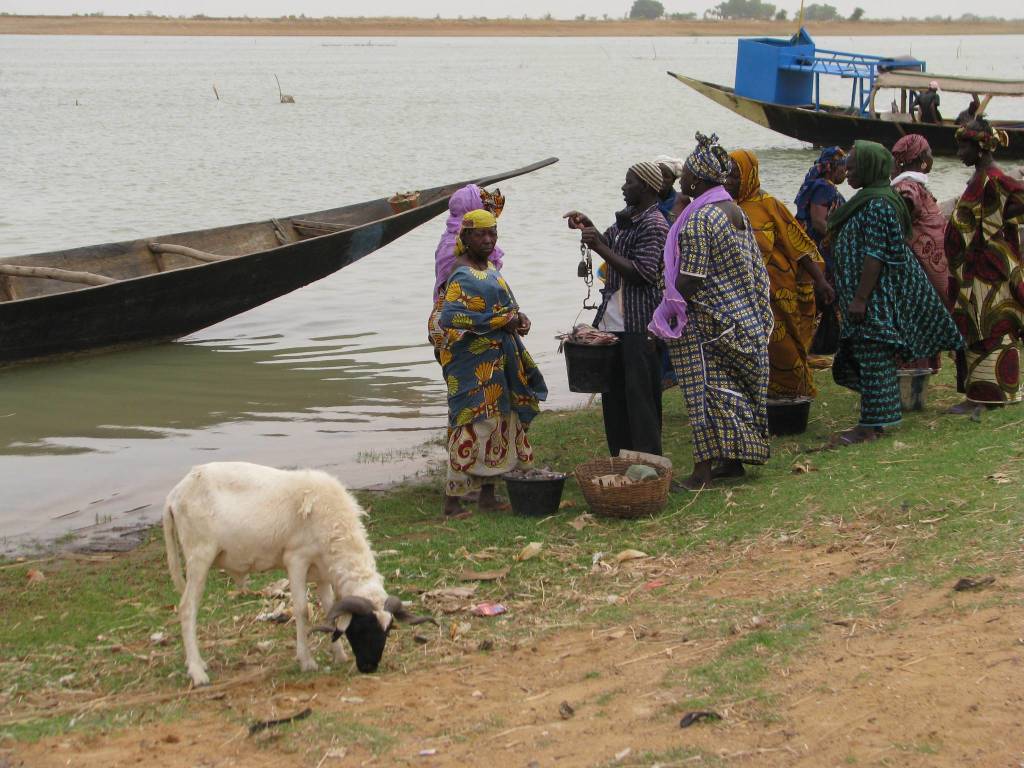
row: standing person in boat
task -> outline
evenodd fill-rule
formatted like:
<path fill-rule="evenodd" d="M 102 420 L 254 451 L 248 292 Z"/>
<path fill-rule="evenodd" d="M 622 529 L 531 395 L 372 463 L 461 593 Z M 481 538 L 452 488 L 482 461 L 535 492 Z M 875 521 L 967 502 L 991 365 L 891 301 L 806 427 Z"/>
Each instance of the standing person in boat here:
<path fill-rule="evenodd" d="M 931 148 L 926 139 L 918 134 L 908 134 L 897 141 L 892 150 L 895 164 L 892 186 L 902 197 L 910 213 L 912 225 L 911 247 L 930 282 L 944 304 L 949 310 L 948 293 L 949 272 L 944 247 L 944 235 L 946 219 L 942 214 L 934 197 L 927 187 L 929 173 L 933 163 Z M 941 364 L 941 356 L 935 355 L 931 359 L 903 362 L 901 367 L 911 369 L 929 368 L 937 373 Z"/>
<path fill-rule="evenodd" d="M 683 192 L 693 198 L 673 224 L 664 249 L 665 296 L 650 325 L 650 331 L 667 342 L 692 427 L 694 470 L 681 484 L 696 491 L 718 478 L 744 475 L 743 463 L 763 464 L 770 456 L 766 403 L 769 374 L 768 343 L 772 325 L 768 277 L 751 223 L 723 186 L 734 163 L 715 137 L 696 133 L 697 147 L 686 160 L 681 182 Z"/>
<path fill-rule="evenodd" d="M 480 509 L 502 509 L 494 493 L 494 478 L 511 470 L 532 465 L 533 453 L 526 432 L 547 394 L 546 383 L 520 338 L 530 330 L 530 321 L 520 309 L 507 283 L 490 261 L 497 239 L 496 216 L 485 210 L 473 210 L 464 215 L 459 237 L 462 245 L 444 289 L 444 299 L 437 322 L 443 333 L 438 350 L 448 391 L 448 462 L 444 512 L 448 517 L 468 514 L 461 500 L 478 488 Z"/>
<path fill-rule="evenodd" d="M 837 188 L 846 178 L 846 153 L 838 146 L 824 148 L 816 162 L 808 171 L 795 199 L 797 209 L 796 218 L 814 242 L 823 258 L 828 269 L 832 267 L 831 252 L 827 245 L 822 242 L 828 232 L 827 217 L 846 201 Z"/>
<path fill-rule="evenodd" d="M 481 209 L 491 212 L 496 218 L 500 217 L 506 199 L 497 188 L 492 193 L 474 184 L 469 184 L 455 192 L 449 199 L 449 213 L 444 232 L 435 251 L 435 280 L 432 297 L 432 309 L 428 319 L 428 337 L 435 349 L 434 353 L 436 358 L 442 333 L 437 321 L 443 302 L 444 288 L 455 265 L 457 253 L 460 249 L 459 235 L 463 218 L 469 211 Z M 487 259 L 498 271 L 502 269 L 504 252 L 496 245 Z"/>
<path fill-rule="evenodd" d="M 662 449 L 662 364 L 658 342 L 648 338 L 647 326 L 661 299 L 661 261 L 668 225 L 658 206 L 664 176 L 659 166 L 651 162 L 641 162 L 629 167 L 621 191 L 627 207 L 615 214 L 615 223 L 602 234 L 586 215 L 574 210 L 564 215 L 570 228 L 581 230 L 582 241 L 604 260 L 607 268 L 607 279 L 594 323 L 597 328 L 615 333 L 619 340 L 619 357 L 613 370 L 610 390 L 601 395 L 605 433 L 610 455 L 615 456 L 624 449 L 661 455 Z"/>
<path fill-rule="evenodd" d="M 815 245 L 784 204 L 760 187 L 758 156 L 747 150 L 738 150 L 729 154 L 735 164 L 725 187 L 750 221 L 770 280 L 770 294 L 774 323 L 768 347 L 770 367 L 768 394 L 773 397 L 817 396 L 812 369 L 806 364 L 814 331 L 818 305 L 831 305 L 835 298 L 834 290 L 824 276 L 824 262 Z"/>
<path fill-rule="evenodd" d="M 943 122 L 939 108 L 940 103 L 939 86 L 938 82 L 934 80 L 930 82 L 927 90 L 917 95 L 917 102 L 918 118 L 921 123 L 937 124 Z"/>
<path fill-rule="evenodd" d="M 835 383 L 861 393 L 859 424 L 832 437 L 834 446 L 875 440 L 885 428 L 897 425 L 903 419 L 897 374 L 897 360 L 927 357 L 943 349 L 957 349 L 962 343 L 953 320 L 929 282 L 907 242 L 912 230 L 910 213 L 902 197 L 890 185 L 894 159 L 889 151 L 875 142 L 857 141 L 849 156 L 849 184 L 859 192 L 828 218 L 833 245 L 837 298 L 842 320 L 841 340 L 832 368 Z"/>
<path fill-rule="evenodd" d="M 951 274 L 949 295 L 953 303 L 953 314 L 967 347 L 957 356 L 958 390 L 966 395 L 965 401 L 951 408 L 951 413 L 976 414 L 983 408 L 1019 403 L 1022 398 L 1020 375 L 1021 359 L 1024 354 L 1024 264 L 1022 260 L 1020 227 L 1024 222 L 1024 184 L 1003 172 L 994 162 L 993 152 L 1008 145 L 1007 133 L 990 126 L 983 118 L 957 130 L 958 156 L 963 163 L 974 168 L 974 172 L 956 206 L 945 231 L 945 248 Z"/>

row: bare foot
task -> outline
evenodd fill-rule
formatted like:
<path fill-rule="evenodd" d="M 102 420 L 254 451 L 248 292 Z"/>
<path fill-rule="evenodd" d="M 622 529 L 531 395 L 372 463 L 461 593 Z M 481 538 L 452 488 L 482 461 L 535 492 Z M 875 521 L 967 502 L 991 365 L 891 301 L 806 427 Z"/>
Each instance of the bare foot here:
<path fill-rule="evenodd" d="M 690 476 L 680 481 L 680 485 L 691 491 L 699 491 L 708 485 L 712 482 L 712 461 L 709 460 L 695 463 L 693 471 Z"/>
<path fill-rule="evenodd" d="M 472 515 L 472 511 L 468 509 L 464 506 L 460 497 L 449 496 L 445 496 L 443 507 L 443 511 L 446 519 L 463 519 Z"/>
<path fill-rule="evenodd" d="M 737 478 L 745 476 L 745 469 L 741 461 L 734 459 L 728 459 L 711 469 L 710 475 L 712 479 Z"/>
<path fill-rule="evenodd" d="M 511 509 L 511 505 L 496 496 L 494 484 L 486 484 L 481 487 L 478 504 L 480 509 L 484 511 L 505 511 Z"/>

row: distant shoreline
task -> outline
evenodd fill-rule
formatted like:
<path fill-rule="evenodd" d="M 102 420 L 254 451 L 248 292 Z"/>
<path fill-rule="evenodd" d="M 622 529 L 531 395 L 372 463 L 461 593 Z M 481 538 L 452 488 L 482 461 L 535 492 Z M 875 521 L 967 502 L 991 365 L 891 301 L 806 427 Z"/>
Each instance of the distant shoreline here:
<path fill-rule="evenodd" d="M 328 19 L 296 18 L 186 18 L 135 16 L 28 16 L 2 15 L 0 19 L 0 34 L 23 35 L 214 36 L 450 37 L 666 37 L 758 35 L 787 36 L 795 32 L 795 22 L 723 21 L 632 21 L 618 20 L 596 21 L 545 20 L 378 18 Z M 812 34 L 823 36 L 896 36 L 1024 34 L 1024 20 L 993 22 L 907 22 L 891 21 L 813 22 L 807 24 Z"/>

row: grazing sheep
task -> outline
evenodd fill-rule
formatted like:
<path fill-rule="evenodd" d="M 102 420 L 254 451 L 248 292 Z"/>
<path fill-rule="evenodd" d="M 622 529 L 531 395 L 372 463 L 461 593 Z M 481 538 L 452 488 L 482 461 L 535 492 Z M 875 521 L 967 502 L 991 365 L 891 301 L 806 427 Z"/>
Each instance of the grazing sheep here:
<path fill-rule="evenodd" d="M 332 632 L 332 652 L 337 663 L 348 658 L 339 641 L 342 633 L 349 639 L 360 673 L 376 671 L 394 619 L 420 623 L 434 619 L 409 615 L 399 599 L 386 593 L 360 518 L 365 513 L 351 494 L 333 477 L 317 470 L 283 470 L 242 462 L 217 462 L 194 467 L 168 494 L 163 517 L 166 551 L 171 578 L 181 595 L 179 609 L 188 673 L 196 687 L 210 682 L 197 644 L 196 617 L 209 569 L 214 566 L 224 569 L 239 583 L 250 573 L 283 568 L 289 578 L 297 636 L 296 653 L 302 671 L 317 669 L 308 647 L 306 581 L 316 581 L 322 609 L 330 626 L 315 629 Z M 182 576 L 178 545 L 184 557 L 186 578 Z"/>

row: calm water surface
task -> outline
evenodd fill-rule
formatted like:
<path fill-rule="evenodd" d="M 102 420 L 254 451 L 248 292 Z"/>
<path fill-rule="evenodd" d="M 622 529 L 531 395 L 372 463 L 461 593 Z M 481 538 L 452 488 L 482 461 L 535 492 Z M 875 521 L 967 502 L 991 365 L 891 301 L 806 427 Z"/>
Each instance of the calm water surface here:
<path fill-rule="evenodd" d="M 575 274 L 579 240 L 564 227 L 559 215 L 574 206 L 607 223 L 621 203 L 619 188 L 627 165 L 662 153 L 686 155 L 695 130 L 716 131 L 726 145 L 757 149 L 765 188 L 790 201 L 815 153 L 801 144 L 753 125 L 712 104 L 664 74 L 669 69 L 731 84 L 736 39 L 377 39 L 371 47 L 349 39 L 297 38 L 0 37 L 1 256 L 16 255 L 302 213 L 499 171 L 557 154 L 560 164 L 500 185 L 509 199 L 499 228 L 508 278 L 535 325 L 528 344 L 548 378 L 553 408 L 582 402 L 568 391 L 554 336 L 575 322 L 585 290 Z M 445 415 L 444 391 L 425 334 L 440 217 L 373 255 L 325 280 L 171 345 L 0 372 L 0 552 L 71 532 L 83 533 L 156 517 L 165 492 L 193 464 L 214 460 L 249 460 L 281 466 L 322 466 L 357 488 L 398 479 L 436 455 Z M 1008 37 L 822 38 L 822 47 L 924 58 L 933 71 L 1011 78 L 1024 64 L 1024 38 Z M 960 192 L 968 173 L 951 160 L 937 161 L 932 184 L 940 199 Z M 1024 104 L 996 100 L 993 114 L 1024 118 Z M 942 110 L 955 115 L 967 100 L 950 94 Z M 296 104 L 278 104 L 274 73 Z M 830 83 L 833 100 L 849 100 L 844 84 Z"/>

